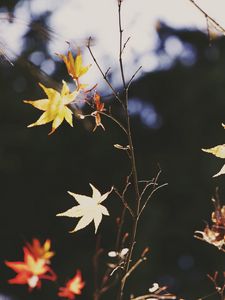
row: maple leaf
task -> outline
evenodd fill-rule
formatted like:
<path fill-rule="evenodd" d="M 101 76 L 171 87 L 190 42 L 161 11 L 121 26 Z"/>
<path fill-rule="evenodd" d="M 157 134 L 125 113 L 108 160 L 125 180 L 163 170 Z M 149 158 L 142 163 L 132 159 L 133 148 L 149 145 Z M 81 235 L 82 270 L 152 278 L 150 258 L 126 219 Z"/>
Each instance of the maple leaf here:
<path fill-rule="evenodd" d="M 82 56 L 80 51 L 78 51 L 78 53 L 75 59 L 74 58 L 71 51 L 68 51 L 67 57 L 66 55 L 57 54 L 64 62 L 67 68 L 67 70 L 70 76 L 76 81 L 78 89 L 82 89 L 86 87 L 87 85 L 79 83 L 79 78 L 86 73 L 89 69 L 91 65 L 85 66 L 83 66 L 82 60 Z"/>
<path fill-rule="evenodd" d="M 210 153 L 216 156 L 217 157 L 221 158 L 225 158 L 225 144 L 221 145 L 218 145 L 214 147 L 207 149 L 201 149 L 205 152 Z"/>
<path fill-rule="evenodd" d="M 56 280 L 56 275 L 46 263 L 47 262 L 43 259 L 36 259 L 34 258 L 26 247 L 25 246 L 23 250 L 24 252 L 24 261 L 22 262 L 12 262 L 6 261 L 5 264 L 12 269 L 17 273 L 16 277 L 13 278 L 8 281 L 11 284 L 28 284 L 29 288 L 32 289 L 36 287 L 40 287 L 41 283 L 40 279 L 46 279 L 54 281 Z"/>
<path fill-rule="evenodd" d="M 80 204 L 78 205 L 73 207 L 64 212 L 57 214 L 57 216 L 64 216 L 68 217 L 81 218 L 76 226 L 74 230 L 71 231 L 71 233 L 82 229 L 89 225 L 92 221 L 94 221 L 95 229 L 95 234 L 102 219 L 102 215 L 110 216 L 109 215 L 109 213 L 106 207 L 101 204 L 108 196 L 111 192 L 112 192 L 113 188 L 109 191 L 102 195 L 101 194 L 91 183 L 90 185 L 91 187 L 93 192 L 92 197 L 90 197 L 83 195 L 76 194 L 68 191 L 69 194 L 75 198 L 75 200 Z"/>
<path fill-rule="evenodd" d="M 85 284 L 86 283 L 82 281 L 82 278 L 80 270 L 78 270 L 73 278 L 67 282 L 65 287 L 60 287 L 59 289 L 58 296 L 73 300 L 74 298 L 75 300 L 75 295 L 79 295 L 81 294 L 81 290 L 84 288 Z"/>
<path fill-rule="evenodd" d="M 224 249 L 225 243 L 225 205 L 221 207 L 218 199 L 216 199 L 212 198 L 215 208 L 211 215 L 211 220 L 213 223 L 211 227 L 207 224 L 204 230 L 205 231 L 195 231 L 198 235 L 195 236 L 195 237 L 208 243 L 213 245 L 219 249 L 225 251 Z"/>
<path fill-rule="evenodd" d="M 221 145 L 218 145 L 214 147 L 207 149 L 202 149 L 202 151 L 213 154 L 215 156 L 221 158 L 225 158 L 225 144 Z M 215 177 L 216 177 L 220 175 L 225 174 L 225 164 L 220 171 L 214 175 L 212 176 Z"/>
<path fill-rule="evenodd" d="M 43 245 L 42 247 L 38 239 L 33 239 L 32 244 L 31 243 L 27 243 L 26 245 L 28 249 L 35 259 L 43 259 L 47 262 L 49 262 L 49 260 L 53 255 L 54 257 L 54 252 L 50 251 L 49 251 L 51 246 L 51 242 L 48 238 Z"/>
<path fill-rule="evenodd" d="M 224 236 L 221 236 L 220 232 L 219 232 L 213 228 L 211 229 L 210 230 L 209 226 L 205 226 L 207 227 L 203 230 L 205 231 L 195 231 L 195 233 L 200 234 L 203 241 L 204 240 L 206 242 L 215 246 L 219 249 L 221 249 L 223 246 L 225 241 L 224 240 Z M 196 236 L 197 238 L 199 237 L 197 236 Z"/>
<path fill-rule="evenodd" d="M 101 116 L 99 112 L 101 112 L 105 110 L 104 107 L 104 102 L 103 104 L 100 100 L 100 95 L 97 93 L 95 93 L 94 98 L 94 102 L 96 109 L 96 111 L 91 114 L 95 117 L 95 122 L 96 124 L 93 130 L 94 132 L 98 126 L 101 126 L 105 131 L 105 129 L 102 123 L 101 122 Z"/>
<path fill-rule="evenodd" d="M 27 126 L 30 127 L 42 125 L 47 123 L 52 122 L 52 131 L 48 134 L 51 134 L 60 126 L 64 119 L 73 127 L 72 118 L 72 111 L 66 106 L 74 101 L 77 95 L 78 95 L 78 91 L 76 89 L 72 94 L 70 91 L 65 81 L 63 81 L 63 85 L 60 93 L 52 88 L 47 88 L 39 82 L 39 84 L 44 91 L 48 97 L 48 99 L 42 99 L 34 101 L 24 100 L 24 102 L 32 105 L 40 110 L 45 111 L 36 122 Z"/>

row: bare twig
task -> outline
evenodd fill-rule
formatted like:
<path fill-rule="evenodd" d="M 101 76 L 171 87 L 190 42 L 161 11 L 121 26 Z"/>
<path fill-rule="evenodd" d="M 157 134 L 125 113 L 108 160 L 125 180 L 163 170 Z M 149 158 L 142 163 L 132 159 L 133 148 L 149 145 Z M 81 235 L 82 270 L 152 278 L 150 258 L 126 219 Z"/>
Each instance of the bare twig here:
<path fill-rule="evenodd" d="M 127 44 L 131 38 L 132 37 L 128 37 L 126 41 L 123 46 L 122 51 L 121 55 L 122 53 L 123 55 L 123 52 L 125 49 L 127 45 Z"/>
<path fill-rule="evenodd" d="M 218 29 L 224 34 L 225 34 L 225 28 L 222 27 L 217 21 L 207 14 L 205 10 L 204 10 L 193 0 L 188 0 L 205 16 L 205 18 L 211 21 L 214 26 Z"/>
<path fill-rule="evenodd" d="M 176 296 L 167 292 L 167 286 L 161 286 L 163 287 L 158 287 L 156 291 L 152 292 L 150 288 L 149 290 L 149 294 L 142 295 L 137 297 L 131 297 L 132 300 L 136 300 L 155 299 L 162 299 L 160 300 L 169 299 L 167 300 L 177 299 Z M 181 299 L 179 300 L 183 300 L 185 299 Z"/>
<path fill-rule="evenodd" d="M 125 274 L 121 281 L 123 287 L 125 284 L 126 280 L 135 270 L 140 264 L 146 260 L 147 260 L 146 254 L 149 252 L 149 248 L 145 248 L 141 255 L 141 256 Z"/>
<path fill-rule="evenodd" d="M 129 268 L 133 253 L 135 242 L 138 223 L 138 217 L 140 210 L 140 197 L 137 172 L 136 163 L 133 144 L 131 130 L 130 118 L 128 110 L 128 88 L 126 84 L 124 72 L 122 56 L 123 46 L 123 31 L 122 27 L 121 8 L 122 0 L 118 0 L 118 11 L 119 33 L 119 57 L 120 71 L 125 95 L 125 99 L 124 103 L 125 107 L 125 113 L 127 125 L 128 141 L 130 149 L 130 158 L 132 170 L 132 175 L 134 187 L 136 204 L 135 213 L 135 219 L 134 217 L 129 247 L 129 252 L 127 258 L 125 262 L 124 271 L 124 276 L 119 289 L 118 300 L 121 300 L 123 297 L 123 291 L 125 286 L 126 280 L 129 277 L 125 274 L 129 273 Z"/>
<path fill-rule="evenodd" d="M 118 190 L 115 188 L 114 189 L 115 193 L 118 195 L 121 200 L 123 204 L 128 210 L 133 218 L 135 218 L 134 212 L 133 211 L 128 204 L 124 198 L 124 196 L 120 194 Z"/>
<path fill-rule="evenodd" d="M 153 190 L 157 184 L 158 185 L 155 181 L 153 182 L 149 181 L 151 182 L 148 181 L 142 191 L 140 197 L 142 199 L 145 193 L 148 188 L 149 187 L 153 185 L 153 187 L 154 185 Z"/>
<path fill-rule="evenodd" d="M 218 294 L 218 291 L 214 291 L 216 292 L 213 292 L 205 296 L 199 298 L 196 300 L 203 300 L 215 295 Z"/>
<path fill-rule="evenodd" d="M 105 77 L 107 77 L 108 74 L 111 69 L 111 67 L 109 67 L 105 73 Z"/>
<path fill-rule="evenodd" d="M 116 243 L 116 249 L 118 252 L 120 245 L 120 241 L 122 232 L 122 228 L 124 223 L 125 215 L 127 207 L 124 205 L 121 215 L 120 220 L 119 226 L 117 234 Z M 122 192 L 122 198 L 125 199 L 125 195 L 129 186 L 130 186 L 130 178 L 132 174 L 130 173 L 126 178 L 126 183 L 124 188 Z M 128 234 L 125 234 L 124 238 L 126 239 L 128 236 Z M 122 241 L 122 248 L 124 244 L 124 241 Z"/>
<path fill-rule="evenodd" d="M 120 121 L 119 121 L 114 117 L 110 114 L 110 115 L 106 113 L 102 112 L 99 111 L 99 113 L 109 118 L 119 125 L 121 129 L 125 132 L 126 136 L 128 134 L 126 129 L 125 128 L 121 123 Z"/>
<path fill-rule="evenodd" d="M 132 76 L 127 85 L 127 88 L 129 88 L 134 78 L 141 69 L 142 67 L 141 65 L 135 72 Z"/>
<path fill-rule="evenodd" d="M 164 183 L 166 184 L 161 184 L 163 185 L 158 186 L 154 189 L 152 191 L 145 202 L 141 209 L 139 214 L 138 217 L 139 218 L 145 208 L 152 196 L 155 192 L 163 187 L 168 185 L 168 183 Z"/>
<path fill-rule="evenodd" d="M 122 0 L 118 0 L 118 9 L 119 25 L 120 42 L 119 53 L 119 60 L 121 75 L 124 88 L 125 91 L 126 87 L 126 83 L 125 78 L 123 65 L 122 54 L 124 48 L 123 43 L 123 33 L 121 15 L 121 10 Z M 126 44 L 125 42 L 124 46 Z"/>
<path fill-rule="evenodd" d="M 114 117 L 113 116 L 101 111 L 98 111 L 98 113 L 107 117 L 117 124 L 124 132 L 127 136 L 128 135 L 127 131 L 123 125 Z M 92 114 L 87 114 L 85 115 L 80 115 L 80 118 L 90 117 L 94 117 L 94 115 Z"/>
<path fill-rule="evenodd" d="M 170 300 L 177 299 L 176 296 L 175 296 L 171 294 L 158 295 L 156 294 L 151 293 L 144 295 L 133 298 L 130 299 L 135 300 L 143 300 L 152 299 L 167 300 L 165 299 Z"/>
<path fill-rule="evenodd" d="M 91 37 L 89 37 L 89 40 L 87 46 L 88 49 L 90 54 L 96 65 L 103 77 L 105 81 L 112 91 L 112 92 L 115 97 L 119 102 L 122 106 L 124 110 L 125 109 L 124 105 L 122 101 L 118 95 L 116 91 L 110 82 L 107 77 L 107 72 L 109 69 L 104 73 L 102 69 L 96 59 L 91 49 L 90 43 L 91 41 Z"/>
<path fill-rule="evenodd" d="M 225 284 L 225 275 L 223 272 L 224 281 L 222 285 L 220 286 L 219 287 L 217 280 L 218 282 L 218 272 L 215 272 L 213 276 L 212 276 L 208 274 L 207 275 L 207 276 L 212 282 L 214 286 L 216 292 L 221 296 L 221 300 L 224 300 L 224 296 Z"/>

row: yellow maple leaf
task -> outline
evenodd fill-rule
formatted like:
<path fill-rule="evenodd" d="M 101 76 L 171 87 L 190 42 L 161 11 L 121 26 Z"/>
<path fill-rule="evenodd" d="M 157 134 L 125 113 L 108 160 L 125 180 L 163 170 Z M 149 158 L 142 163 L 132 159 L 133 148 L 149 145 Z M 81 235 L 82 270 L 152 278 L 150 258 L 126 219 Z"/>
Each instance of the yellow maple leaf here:
<path fill-rule="evenodd" d="M 60 126 L 64 119 L 73 127 L 72 118 L 72 111 L 66 106 L 74 101 L 77 95 L 78 95 L 78 91 L 76 89 L 72 94 L 70 91 L 65 81 L 63 81 L 63 85 L 60 93 L 52 88 L 46 88 L 43 84 L 39 83 L 39 84 L 46 94 L 49 99 L 42 99 L 34 101 L 24 100 L 24 102 L 32 105 L 40 110 L 45 111 L 36 122 L 27 126 L 30 127 L 37 126 L 52 122 L 52 131 L 48 134 L 51 134 Z"/>
<path fill-rule="evenodd" d="M 109 216 L 109 213 L 106 207 L 101 204 L 108 196 L 111 192 L 112 192 L 113 188 L 109 191 L 102 195 L 101 194 L 91 183 L 90 185 L 91 187 L 93 192 L 92 197 L 76 194 L 71 192 L 67 192 L 75 198 L 79 205 L 73 207 L 64 212 L 57 214 L 57 216 L 64 216 L 68 217 L 81 218 L 75 228 L 75 229 L 71 231 L 71 233 L 82 229 L 89 225 L 92 221 L 94 221 L 95 229 L 95 234 L 102 219 L 102 215 L 106 215 Z"/>
<path fill-rule="evenodd" d="M 213 154 L 214 155 L 217 157 L 221 158 L 225 158 L 225 144 L 221 145 L 218 145 L 214 147 L 207 149 L 202 149 L 202 151 Z M 213 176 L 214 177 L 215 177 L 225 174 L 225 164 L 220 171 Z"/>
<path fill-rule="evenodd" d="M 214 147 L 207 149 L 202 149 L 202 151 L 210 153 L 216 156 L 217 157 L 221 158 L 225 158 L 225 144 L 221 145 L 218 145 Z"/>
<path fill-rule="evenodd" d="M 77 83 L 78 88 L 81 89 L 85 88 L 87 86 L 84 84 L 80 84 L 79 82 L 79 78 L 86 73 L 89 69 L 91 65 L 85 66 L 83 66 L 82 60 L 82 56 L 80 51 L 78 51 L 78 53 L 75 59 L 74 58 L 71 51 L 68 51 L 67 57 L 66 55 L 57 54 L 64 62 L 66 64 L 67 70 L 69 74 Z"/>
<path fill-rule="evenodd" d="M 225 165 L 223 165 L 223 166 L 219 172 L 212 176 L 215 177 L 225 174 Z"/>

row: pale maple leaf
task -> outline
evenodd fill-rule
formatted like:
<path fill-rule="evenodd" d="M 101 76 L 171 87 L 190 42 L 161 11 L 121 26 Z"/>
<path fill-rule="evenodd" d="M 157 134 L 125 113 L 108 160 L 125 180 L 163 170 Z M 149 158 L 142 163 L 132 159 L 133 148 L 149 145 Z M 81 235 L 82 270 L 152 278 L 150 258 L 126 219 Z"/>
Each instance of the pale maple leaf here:
<path fill-rule="evenodd" d="M 225 157 L 225 144 L 221 144 L 223 145 L 218 145 L 214 147 L 207 149 L 201 149 L 205 152 L 210 153 L 217 157 L 222 158 L 224 159 Z M 225 174 L 225 164 L 220 171 L 213 176 L 214 177 L 221 176 L 219 175 Z"/>
<path fill-rule="evenodd" d="M 225 144 L 221 144 L 223 145 L 218 145 L 214 147 L 207 149 L 202 149 L 202 151 L 213 154 L 213 155 L 217 157 L 222 158 L 224 159 L 225 157 Z M 223 166 L 219 172 L 212 176 L 215 177 L 225 174 L 225 165 L 223 165 Z M 224 129 L 225 129 L 225 124 L 221 123 L 223 124 L 221 124 Z"/>
<path fill-rule="evenodd" d="M 92 197 L 87 196 L 73 193 L 68 191 L 69 194 L 75 198 L 79 205 L 73 207 L 64 212 L 57 214 L 57 216 L 63 216 L 75 218 L 81 218 L 76 226 L 74 230 L 70 231 L 71 233 L 82 229 L 89 225 L 92 221 L 94 221 L 95 229 L 95 233 L 96 233 L 100 223 L 101 223 L 102 219 L 102 215 L 110 216 L 109 215 L 109 213 L 106 207 L 101 204 L 108 196 L 111 192 L 112 192 L 113 188 L 109 191 L 102 195 L 101 194 L 91 183 L 90 185 L 91 187 L 93 192 Z"/>
<path fill-rule="evenodd" d="M 48 99 L 42 99 L 34 101 L 24 100 L 24 102 L 32 105 L 40 110 L 45 111 L 36 122 L 27 126 L 30 127 L 37 126 L 45 124 L 53 121 L 52 126 L 52 131 L 48 134 L 51 134 L 60 126 L 64 119 L 73 127 L 72 118 L 72 111 L 66 106 L 74 101 L 79 92 L 78 89 L 71 93 L 65 81 L 63 81 L 63 85 L 60 93 L 54 89 L 50 88 L 46 88 L 45 86 L 40 83 L 39 84 L 44 91 L 48 97 Z"/>

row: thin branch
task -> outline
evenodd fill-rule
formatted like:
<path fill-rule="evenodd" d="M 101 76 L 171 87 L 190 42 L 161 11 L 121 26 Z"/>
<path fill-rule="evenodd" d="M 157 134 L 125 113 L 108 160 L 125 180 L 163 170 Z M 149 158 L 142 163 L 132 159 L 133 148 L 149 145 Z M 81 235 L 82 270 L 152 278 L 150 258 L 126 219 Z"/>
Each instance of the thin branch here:
<path fill-rule="evenodd" d="M 118 9 L 119 25 L 119 32 L 120 36 L 119 47 L 119 60 L 121 75 L 124 88 L 125 91 L 126 87 L 126 83 L 125 78 L 123 65 L 122 54 L 124 48 L 123 43 L 123 31 L 122 27 L 121 12 L 121 8 L 122 0 L 118 0 Z M 126 44 L 125 42 L 124 46 Z"/>
<path fill-rule="evenodd" d="M 138 183 L 145 183 L 147 184 L 153 181 L 150 180 L 139 180 Z"/>
<path fill-rule="evenodd" d="M 114 117 L 111 115 L 106 114 L 108 113 L 100 112 L 99 110 L 99 113 L 109 118 L 119 125 L 120 128 L 124 131 L 127 136 L 128 134 L 128 133 L 124 126 Z"/>
<path fill-rule="evenodd" d="M 203 300 L 215 295 L 218 294 L 218 291 L 215 291 L 205 296 L 199 298 L 196 300 Z"/>
<path fill-rule="evenodd" d="M 206 299 L 210 297 L 215 294 L 219 294 L 221 298 L 221 300 L 224 300 L 224 296 L 225 282 L 224 282 L 222 286 L 219 286 L 217 282 L 218 272 L 215 272 L 213 276 L 212 276 L 208 274 L 207 275 L 207 276 L 213 284 L 215 289 L 215 292 L 209 294 L 197 300 L 201 300 Z"/>
<path fill-rule="evenodd" d="M 89 40 L 87 46 L 88 49 L 90 54 L 96 65 L 103 77 L 105 81 L 110 88 L 112 90 L 113 94 L 117 100 L 118 100 L 121 105 L 122 105 L 123 109 L 125 109 L 124 105 L 122 101 L 118 95 L 116 91 L 110 82 L 107 77 L 107 71 L 104 73 L 102 69 L 96 59 L 91 49 L 90 43 L 91 41 L 91 37 L 89 37 Z"/>
<path fill-rule="evenodd" d="M 115 193 L 118 195 L 121 200 L 123 204 L 128 210 L 133 218 L 135 218 L 134 212 L 133 211 L 125 200 L 123 194 L 122 196 L 116 188 L 114 188 Z"/>
<path fill-rule="evenodd" d="M 116 239 L 116 250 L 118 251 L 121 245 L 120 246 L 120 241 L 122 232 L 122 228 L 124 223 L 125 216 L 127 207 L 124 205 L 121 215 L 120 220 L 119 226 Z M 131 172 L 126 178 L 126 184 L 122 192 L 122 198 L 125 199 L 125 195 L 130 184 L 130 178 L 132 174 Z M 124 240 L 125 237 L 125 240 L 128 236 L 128 234 L 125 234 L 124 238 L 122 239 Z M 123 240 L 122 242 L 122 248 L 124 244 L 124 242 Z"/>
<path fill-rule="evenodd" d="M 118 300 L 121 300 L 123 297 L 123 291 L 125 286 L 126 280 L 129 277 L 126 275 L 129 271 L 130 263 L 131 261 L 135 243 L 137 229 L 138 223 L 138 218 L 140 211 L 140 197 L 137 172 L 135 156 L 132 138 L 131 129 L 130 118 L 128 108 L 128 93 L 129 89 L 127 88 L 124 73 L 123 62 L 122 58 L 123 44 L 123 31 L 122 27 L 121 8 L 122 0 L 118 0 L 118 10 L 119 32 L 119 57 L 120 71 L 125 94 L 124 99 L 125 113 L 127 125 L 128 141 L 130 149 L 130 158 L 132 170 L 132 175 L 134 187 L 135 194 L 136 206 L 135 217 L 133 223 L 131 235 L 129 246 L 129 252 L 125 262 L 124 271 L 124 276 L 121 282 L 119 291 L 118 296 Z"/>
<path fill-rule="evenodd" d="M 164 183 L 166 184 L 163 184 L 154 189 L 153 190 L 148 197 L 146 201 L 142 207 L 138 216 L 138 218 L 139 218 L 146 206 L 154 193 L 161 188 L 168 185 L 168 183 Z"/>
<path fill-rule="evenodd" d="M 209 20 L 222 32 L 223 32 L 224 35 L 225 33 L 225 28 L 222 27 L 217 21 L 207 14 L 205 10 L 204 10 L 193 0 L 188 0 L 205 16 L 205 18 Z"/>
<path fill-rule="evenodd" d="M 107 77 L 108 74 L 111 69 L 111 67 L 109 67 L 105 73 L 105 77 Z"/>
<path fill-rule="evenodd" d="M 125 274 L 121 281 L 122 286 L 126 285 L 125 284 L 126 279 L 132 274 L 141 263 L 147 260 L 146 254 L 148 253 L 149 249 L 150 248 L 145 248 L 141 256 L 134 264 Z"/>
<path fill-rule="evenodd" d="M 122 54 L 125 49 L 127 45 L 127 44 L 131 38 L 132 37 L 128 37 L 126 41 L 123 46 L 122 50 Z"/>
<path fill-rule="evenodd" d="M 177 299 L 177 297 L 171 294 L 158 295 L 156 294 L 150 293 L 145 295 L 144 295 L 133 298 L 130 299 L 135 300 L 142 300 L 153 299 L 166 300 L 166 299 L 170 300 Z"/>
<path fill-rule="evenodd" d="M 142 196 L 143 198 L 145 192 L 150 185 L 153 184 L 153 190 L 154 190 L 156 185 L 158 185 L 157 182 L 159 177 L 161 173 L 161 169 L 160 168 L 157 174 L 155 179 L 153 179 L 153 182 L 148 181 L 150 182 L 147 184 L 146 185 L 141 194 L 140 199 L 142 199 Z"/>
<path fill-rule="evenodd" d="M 111 115 L 109 115 L 106 113 L 99 111 L 98 112 L 98 113 L 107 117 L 113 121 L 123 130 L 126 135 L 128 135 L 127 131 L 123 125 L 115 118 Z M 94 117 L 94 115 L 92 114 L 88 114 L 84 115 L 79 115 L 81 119 L 84 119 L 86 117 Z"/>
<path fill-rule="evenodd" d="M 141 69 L 142 67 L 141 65 L 135 72 L 132 76 L 127 85 L 127 88 L 129 88 L 134 78 Z"/>
<path fill-rule="evenodd" d="M 144 194 L 148 188 L 149 187 L 152 185 L 154 186 L 154 189 L 157 184 L 156 182 L 149 182 L 147 183 L 146 184 L 143 190 L 142 191 L 142 192 L 140 196 L 141 200 L 143 198 Z"/>
<path fill-rule="evenodd" d="M 126 193 L 128 188 L 130 184 L 130 179 L 132 175 L 132 170 L 130 173 L 126 178 L 126 184 L 124 188 L 122 193 L 123 197 L 125 197 L 125 193 Z"/>

